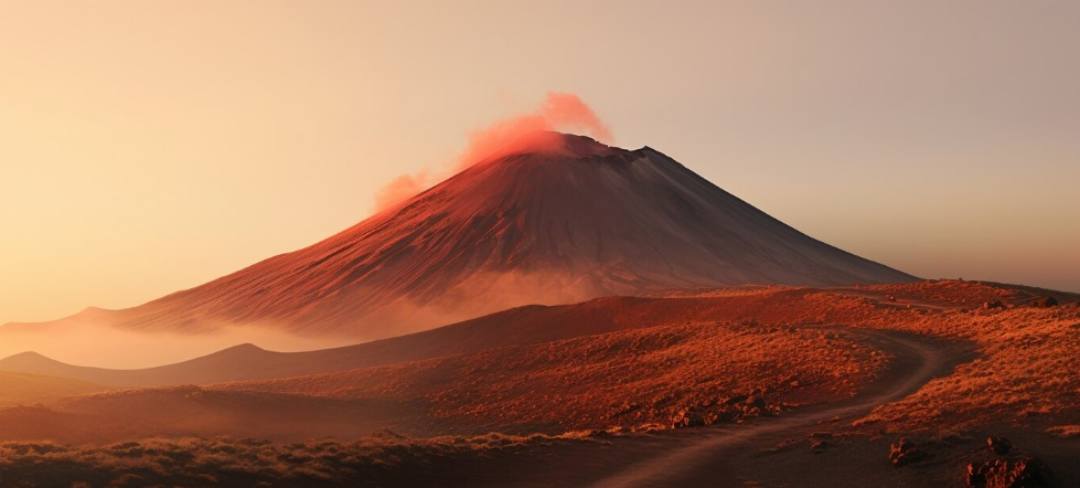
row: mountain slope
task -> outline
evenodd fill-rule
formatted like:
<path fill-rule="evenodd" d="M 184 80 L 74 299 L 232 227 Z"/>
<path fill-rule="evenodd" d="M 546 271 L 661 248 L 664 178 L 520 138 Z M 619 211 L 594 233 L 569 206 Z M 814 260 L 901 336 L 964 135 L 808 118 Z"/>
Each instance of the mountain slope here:
<path fill-rule="evenodd" d="M 339 333 L 361 338 L 384 337 L 526 303 L 561 303 L 608 295 L 644 293 L 667 289 L 752 284 L 830 285 L 910 281 L 913 277 L 812 239 L 724 191 L 663 154 L 648 147 L 633 151 L 605 146 L 585 137 L 566 135 L 560 151 L 519 154 L 477 164 L 409 200 L 310 247 L 274 257 L 196 288 L 175 293 L 135 308 L 106 313 L 108 323 L 143 330 L 207 330 L 226 324 L 260 324 L 306 333 Z"/>

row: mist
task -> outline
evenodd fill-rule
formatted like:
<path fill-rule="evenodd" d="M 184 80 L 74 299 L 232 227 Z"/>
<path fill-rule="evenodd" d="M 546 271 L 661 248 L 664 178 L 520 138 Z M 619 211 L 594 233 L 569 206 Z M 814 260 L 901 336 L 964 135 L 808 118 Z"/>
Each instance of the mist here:
<path fill-rule="evenodd" d="M 285 352 L 320 349 L 350 344 L 358 341 L 336 336 L 303 336 L 278 330 L 265 324 L 223 325 L 204 333 L 148 332 L 117 328 L 103 323 L 80 321 L 70 321 L 58 326 L 47 324 L 22 325 L 17 327 L 7 326 L 0 328 L 0 358 L 24 352 L 35 352 L 55 360 L 75 365 L 125 369 L 152 367 L 187 360 L 241 344 L 250 343 L 266 349 Z"/>

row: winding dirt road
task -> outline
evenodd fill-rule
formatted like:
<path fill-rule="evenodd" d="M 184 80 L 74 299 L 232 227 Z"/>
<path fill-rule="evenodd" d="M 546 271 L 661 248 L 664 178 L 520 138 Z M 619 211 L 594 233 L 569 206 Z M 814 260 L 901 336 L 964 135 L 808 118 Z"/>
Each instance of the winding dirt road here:
<path fill-rule="evenodd" d="M 894 355 L 890 365 L 881 377 L 853 400 L 807 408 L 799 412 L 771 418 L 759 418 L 740 424 L 731 424 L 612 438 L 606 442 L 556 446 L 542 448 L 489 464 L 483 475 L 470 474 L 468 486 L 590 486 L 600 488 L 627 487 L 723 486 L 760 486 L 746 482 L 758 477 L 754 469 L 761 469 L 761 453 L 796 440 L 804 441 L 810 433 L 843 431 L 856 419 L 879 405 L 900 399 L 915 391 L 931 379 L 948 374 L 956 364 L 967 359 L 971 350 L 967 345 L 899 332 L 835 326 L 823 327 L 845 332 L 861 339 L 864 343 Z M 793 478 L 799 480 L 807 467 L 791 466 L 780 468 L 786 456 L 770 456 L 771 467 L 765 469 L 790 471 Z M 804 483 L 800 481 L 786 486 L 833 486 L 832 481 Z M 888 466 L 883 454 L 875 454 L 870 464 Z M 801 456 L 805 450 L 795 450 Z"/>
<path fill-rule="evenodd" d="M 923 339 L 918 339 L 891 332 L 869 330 L 849 329 L 896 355 L 898 363 L 893 366 L 894 374 L 871 391 L 851 402 L 773 419 L 765 419 L 758 422 L 712 429 L 700 429 L 708 433 L 689 439 L 686 445 L 659 453 L 654 457 L 630 466 L 593 484 L 597 488 L 619 488 L 694 485 L 694 480 L 708 479 L 713 483 L 717 482 L 718 467 L 732 450 L 765 437 L 773 437 L 777 434 L 791 435 L 793 431 L 815 426 L 824 421 L 853 418 L 864 414 L 877 405 L 897 400 L 913 392 L 933 378 L 949 371 L 953 364 L 945 348 Z"/>

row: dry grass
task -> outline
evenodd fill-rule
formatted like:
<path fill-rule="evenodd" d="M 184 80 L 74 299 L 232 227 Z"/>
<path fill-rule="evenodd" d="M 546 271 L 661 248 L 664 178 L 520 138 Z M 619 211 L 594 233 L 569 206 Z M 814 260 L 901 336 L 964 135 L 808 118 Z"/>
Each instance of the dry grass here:
<path fill-rule="evenodd" d="M 1070 305 L 1046 309 L 1021 307 L 998 311 L 951 312 L 896 325 L 911 330 L 938 335 L 964 337 L 977 343 L 979 357 L 957 367 L 953 374 L 930 382 L 914 394 L 900 401 L 878 408 L 860 423 L 884 422 L 890 431 L 928 430 L 958 431 L 1002 422 L 1021 426 L 1080 421 L 1080 377 L 1074 360 L 1080 356 L 1080 307 Z"/>
<path fill-rule="evenodd" d="M 64 438 L 64 428 L 42 433 L 42 426 L 92 424 L 132 427 L 125 435 L 303 435 L 356 435 L 386 426 L 418 435 L 486 432 L 560 432 L 573 429 L 667 425 L 683 411 L 692 424 L 736 420 L 746 415 L 773 414 L 794 406 L 842 400 L 857 394 L 881 374 L 890 358 L 855 335 L 829 326 L 897 330 L 974 343 L 976 359 L 959 366 L 951 375 L 933 381 L 904 400 L 878 408 L 861 423 L 896 431 L 923 430 L 957 431 L 1002 422 L 1040 427 L 1080 424 L 1080 377 L 1070 360 L 1080 355 L 1080 308 L 1072 304 L 1049 308 L 1023 306 L 1040 291 L 961 281 L 934 281 L 909 284 L 816 290 L 775 287 L 725 290 L 663 298 L 608 298 L 565 307 L 523 309 L 504 316 L 505 322 L 456 327 L 453 340 L 468 344 L 499 343 L 491 337 L 517 340 L 484 350 L 328 374 L 208 386 L 198 389 L 149 389 L 83 397 L 60 403 L 58 412 L 32 411 L 0 412 L 0 425 L 10 438 Z M 983 302 L 1004 301 L 1006 308 L 981 308 Z M 272 425 L 295 423 L 289 432 L 272 429 Z M 558 340 L 540 340 L 548 330 Z"/>
<path fill-rule="evenodd" d="M 763 327 L 755 324 L 729 325 L 710 323 L 647 328 L 405 364 L 289 379 L 219 386 L 224 389 L 265 391 L 345 398 L 380 398 L 429 406 L 426 415 L 442 426 L 460 426 L 467 431 L 487 430 L 560 432 L 570 429 L 638 426 L 653 423 L 669 423 L 681 410 L 700 417 L 701 422 L 709 423 L 753 415 L 776 413 L 794 405 L 841 400 L 855 395 L 887 362 L 886 356 L 842 332 L 810 327 Z"/>
<path fill-rule="evenodd" d="M 152 439 L 97 446 L 76 446 L 44 442 L 0 442 L 0 485 L 19 487 L 133 487 L 156 486 L 192 487 L 219 486 L 392 486 L 455 482 L 455 472 L 474 463 L 483 463 L 494 456 L 508 455 L 533 446 L 556 443 L 589 442 L 590 436 L 575 435 L 555 436 L 532 435 L 527 437 L 493 434 L 471 437 L 442 437 L 420 440 L 404 439 L 391 434 L 353 442 L 315 441 L 285 444 L 245 439 Z"/>

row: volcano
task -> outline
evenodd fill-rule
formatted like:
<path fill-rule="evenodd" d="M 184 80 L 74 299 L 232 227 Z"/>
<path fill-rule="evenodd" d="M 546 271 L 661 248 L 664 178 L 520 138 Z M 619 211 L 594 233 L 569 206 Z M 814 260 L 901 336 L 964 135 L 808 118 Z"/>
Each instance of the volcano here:
<path fill-rule="evenodd" d="M 335 333 L 370 339 L 395 335 L 517 305 L 578 301 L 599 296 L 647 294 L 665 290 L 752 284 L 776 284 L 820 286 L 911 281 L 914 277 L 815 240 L 733 196 L 657 150 L 648 147 L 632 150 L 611 147 L 584 136 L 559 134 L 557 148 L 513 154 L 479 162 L 431 188 L 312 246 L 268 259 L 214 281 L 125 310 L 93 310 L 93 315 L 114 325 L 138 330 L 201 331 L 227 324 L 261 324 L 300 333 Z"/>

